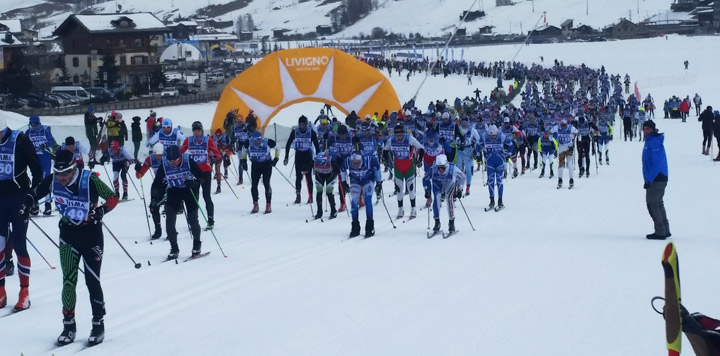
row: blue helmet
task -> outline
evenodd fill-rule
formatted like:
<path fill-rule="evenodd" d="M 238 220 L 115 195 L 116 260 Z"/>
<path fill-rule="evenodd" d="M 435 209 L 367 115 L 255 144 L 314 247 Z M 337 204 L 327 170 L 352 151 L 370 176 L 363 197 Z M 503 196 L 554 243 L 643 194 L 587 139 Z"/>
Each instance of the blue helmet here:
<path fill-rule="evenodd" d="M 436 138 L 436 134 L 434 130 L 432 129 L 428 129 L 425 133 L 426 140 L 427 139 L 434 139 Z"/>
<path fill-rule="evenodd" d="M 94 112 L 95 110 L 94 106 L 89 106 L 87 110 L 89 112 Z"/>
<path fill-rule="evenodd" d="M 253 141 L 261 140 L 262 138 L 262 134 L 258 131 L 253 131 L 250 135 L 250 140 Z"/>
<path fill-rule="evenodd" d="M 38 115 L 34 114 L 29 117 L 29 124 L 32 125 L 39 125 L 40 123 L 40 119 Z"/>
<path fill-rule="evenodd" d="M 162 122 L 162 128 L 172 128 L 173 124 L 170 118 L 164 118 Z"/>

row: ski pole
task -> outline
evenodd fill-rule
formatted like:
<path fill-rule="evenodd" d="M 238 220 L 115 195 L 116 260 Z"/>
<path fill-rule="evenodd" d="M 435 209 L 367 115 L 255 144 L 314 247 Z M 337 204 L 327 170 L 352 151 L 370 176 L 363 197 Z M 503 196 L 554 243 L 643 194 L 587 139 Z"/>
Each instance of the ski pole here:
<path fill-rule="evenodd" d="M 381 200 L 384 207 L 389 218 L 394 229 L 396 229 L 396 226 L 393 221 L 385 202 L 384 197 L 384 193 L 382 190 L 382 183 L 377 183 L 375 184 L 380 184 L 381 196 Z M 371 204 L 373 203 L 371 202 L 369 202 Z M 368 203 L 368 202 L 366 202 L 367 205 Z"/>
<path fill-rule="evenodd" d="M 103 226 L 113 238 L 125 253 L 128 257 L 134 264 L 134 267 L 137 269 L 141 268 L 141 264 L 136 262 L 122 244 L 117 238 L 115 235 L 109 228 L 105 223 L 105 222 L 101 220 L 101 222 Z"/>
<path fill-rule="evenodd" d="M 105 165 L 106 164 L 102 164 L 102 166 L 105 172 L 106 172 L 106 176 L 107 176 L 110 182 L 110 187 L 111 185 L 114 189 L 113 177 L 109 175 L 109 174 Z M 119 192 L 119 188 L 118 186 L 118 190 Z"/>
<path fill-rule="evenodd" d="M 462 199 L 458 199 L 463 210 L 473 231 L 475 231 L 475 229 L 464 206 L 463 202 L 462 204 Z"/>
<path fill-rule="evenodd" d="M 239 198 L 230 184 L 227 179 L 223 175 L 223 178 L 226 183 L 233 194 L 236 198 L 237 199 L 239 200 Z"/>
<path fill-rule="evenodd" d="M 147 205 L 144 193 L 144 189 L 142 177 L 138 180 L 140 180 L 142 190 L 141 199 L 142 199 L 145 211 L 147 225 L 150 236 L 152 236 L 151 228 L 150 228 L 148 212 Z M 136 190 L 137 192 L 137 188 L 131 176 L 128 176 L 133 186 Z"/>
<path fill-rule="evenodd" d="M 188 188 L 198 208 L 202 214 L 203 217 L 206 223 L 207 226 L 208 222 L 208 221 L 204 211 L 199 204 L 198 200 L 195 194 L 192 189 L 193 188 Z M 227 256 L 221 246 L 213 230 L 212 229 L 208 230 L 210 231 L 218 246 L 220 250 L 223 255 L 223 257 L 227 258 Z"/>
<path fill-rule="evenodd" d="M 56 268 L 56 267 L 51 265 L 48 261 L 43 255 L 31 241 L 28 237 L 26 237 L 26 241 L 30 243 L 30 244 L 40 256 L 46 263 L 51 269 L 55 270 Z"/>
<path fill-rule="evenodd" d="M 283 175 L 281 171 L 275 166 L 273 166 L 278 172 L 288 183 L 293 189 L 294 190 L 295 190 L 295 186 L 291 183 L 285 175 Z"/>
<path fill-rule="evenodd" d="M 309 200 L 312 199 L 312 195 L 309 178 L 308 177 L 308 173 L 306 172 L 302 172 L 303 175 L 305 179 L 307 188 L 308 189 L 309 199 Z M 312 203 L 310 203 L 311 216 L 314 217 L 315 215 Z M 320 209 L 322 209 L 322 205 L 320 205 Z"/>

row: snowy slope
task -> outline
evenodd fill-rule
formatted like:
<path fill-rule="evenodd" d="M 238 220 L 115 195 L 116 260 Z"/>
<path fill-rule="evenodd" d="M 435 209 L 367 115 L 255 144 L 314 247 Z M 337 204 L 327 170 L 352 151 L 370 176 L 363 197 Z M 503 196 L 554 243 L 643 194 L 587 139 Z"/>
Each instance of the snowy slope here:
<path fill-rule="evenodd" d="M 425 238 L 427 216 L 423 210 L 416 220 L 392 228 L 382 204 L 375 206 L 376 236 L 368 240 L 345 240 L 351 224 L 344 212 L 336 220 L 306 223 L 311 207 L 291 205 L 293 188 L 273 172 L 273 214 L 250 216 L 250 186 L 234 187 L 239 200 L 224 186 L 222 195 L 215 196 L 217 237 L 229 257 L 224 259 L 211 235 L 203 231 L 203 249 L 212 252 L 208 257 L 185 264 L 159 263 L 169 248 L 165 241 L 149 245 L 141 200 L 130 186 L 131 202 L 121 203 L 105 220 L 143 267 L 137 271 L 110 236 L 106 236 L 103 284 L 108 307 L 106 343 L 81 352 L 88 355 L 184 355 L 188 354 L 311 355 L 657 355 L 665 352 L 663 320 L 650 309 L 649 299 L 663 292 L 660 256 L 665 243 L 643 238 L 653 228 L 645 208 L 640 165 L 641 142 L 622 142 L 617 136 L 611 147 L 611 165 L 592 169 L 590 178 L 576 179 L 575 190 L 555 190 L 555 180 L 537 179 L 537 170 L 505 183 L 505 211 L 482 213 L 488 194 L 476 174 L 471 195 L 462 201 L 478 231 L 473 232 L 461 209 L 456 212 L 459 234 L 447 240 Z M 717 276 L 720 266 L 717 233 L 711 217 L 720 194 L 714 187 L 720 168 L 700 153 L 700 128 L 693 115 L 687 123 L 659 119 L 658 126 L 665 134 L 671 176 L 665 200 L 672 231 L 682 265 L 683 301 L 690 310 L 719 316 Z M 716 104 L 720 98 L 714 86 L 718 79 L 712 58 L 718 57 L 717 37 L 672 37 L 666 39 L 584 44 L 532 45 L 523 49 L 518 59 L 537 62 L 539 55 L 575 64 L 604 65 L 610 72 L 629 73 L 642 89 L 645 80 L 657 102 L 671 95 L 701 94 L 708 105 Z M 79 283 L 77 312 L 79 341 L 59 350 L 52 346 L 61 329 L 60 271 L 49 269 L 32 251 L 31 309 L 0 319 L 4 355 L 69 355 L 78 352 L 91 327 L 85 284 Z M 429 78 L 417 102 L 468 95 L 476 86 L 488 93 L 494 82 L 476 79 L 476 85 L 467 87 L 464 77 Z M 183 123 L 199 119 L 208 124 L 215 108 L 209 105 L 160 109 L 161 114 Z M 508 59 L 518 50 L 515 45 L 468 49 L 478 59 Z M 28 236 L 55 266 L 59 263 L 54 247 L 32 226 Z M 277 121 L 289 124 L 302 113 L 313 114 L 321 105 L 307 104 L 289 107 Z M 391 78 L 403 101 L 410 97 L 423 78 L 413 76 L 409 82 L 395 76 Z M 704 58 L 692 57 L 689 71 L 681 70 L 683 55 L 702 45 L 712 51 Z M 188 256 L 192 242 L 180 217 L 178 225 L 181 253 Z M 55 217 L 36 220 L 52 237 L 58 236 Z M 10 303 L 16 302 L 17 276 L 6 280 Z M 397 211 L 394 199 L 385 197 L 391 215 Z M 291 167 L 277 166 L 288 177 Z M 70 118 L 43 118 L 48 123 Z M 392 190 L 391 182 L 384 182 L 385 192 Z M 142 184 L 149 191 L 149 178 Z"/>
<path fill-rule="evenodd" d="M 444 0 L 379 0 L 379 7 L 357 23 L 332 37 L 339 38 L 357 36 L 361 33 L 369 35 L 374 27 L 382 27 L 387 31 L 406 34 L 419 33 L 424 36 L 435 36 L 447 33 L 456 25 L 462 12 L 475 3 L 472 10 L 485 10 L 488 16 L 462 25 L 468 29 L 468 34 L 475 33 L 479 27 L 494 26 L 494 33 L 506 34 L 528 33 L 536 24 L 545 11 L 548 25 L 558 26 L 567 19 L 573 19 L 576 26 L 583 24 L 599 29 L 616 22 L 622 17 L 629 17 L 634 21 L 647 18 L 669 9 L 672 0 L 645 0 L 641 1 L 613 0 L 538 0 L 532 1 L 516 0 L 513 6 L 496 7 L 494 1 Z M 339 2 L 322 5 L 323 1 L 317 0 L 302 2 L 295 0 L 256 0 L 249 3 L 246 7 L 220 15 L 216 19 L 236 21 L 239 15 L 252 14 L 257 30 L 256 35 L 272 35 L 273 28 L 286 28 L 298 33 L 314 32 L 317 25 L 331 25 L 329 11 L 339 6 Z M 159 0 L 155 1 L 117 0 L 125 12 L 152 12 L 162 19 L 193 15 L 196 11 L 209 5 L 231 4 L 232 0 L 210 0 L 206 1 L 182 0 Z M 0 12 L 39 3 L 37 0 L 24 0 L 0 5 Z M 98 13 L 115 13 L 115 1 L 108 1 L 94 6 Z M 45 32 L 50 32 L 70 14 L 60 14 L 46 20 L 49 24 Z"/>

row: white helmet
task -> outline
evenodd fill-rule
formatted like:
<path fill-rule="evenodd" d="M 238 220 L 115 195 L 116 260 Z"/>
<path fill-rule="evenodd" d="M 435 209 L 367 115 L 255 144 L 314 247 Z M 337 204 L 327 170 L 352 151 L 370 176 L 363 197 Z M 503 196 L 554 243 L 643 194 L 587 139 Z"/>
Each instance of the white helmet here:
<path fill-rule="evenodd" d="M 448 164 L 448 160 L 446 155 L 445 154 L 441 154 L 437 156 L 435 162 L 436 167 L 446 167 Z"/>
<path fill-rule="evenodd" d="M 488 129 L 488 135 L 491 136 L 497 136 L 498 132 L 498 130 L 496 126 L 494 125 L 490 125 Z"/>
<path fill-rule="evenodd" d="M 158 155 L 163 155 L 164 151 L 163 144 L 161 143 L 157 143 L 153 146 L 152 150 L 153 154 Z"/>
<path fill-rule="evenodd" d="M 442 119 L 449 119 L 450 117 L 449 113 L 448 112 L 444 112 L 442 115 Z"/>

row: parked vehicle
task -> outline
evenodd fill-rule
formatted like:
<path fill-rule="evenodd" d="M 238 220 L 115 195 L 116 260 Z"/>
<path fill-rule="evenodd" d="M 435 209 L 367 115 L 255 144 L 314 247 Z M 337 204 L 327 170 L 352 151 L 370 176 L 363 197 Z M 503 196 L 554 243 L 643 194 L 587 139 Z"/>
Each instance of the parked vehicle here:
<path fill-rule="evenodd" d="M 92 94 L 96 98 L 94 98 L 93 102 L 102 103 L 106 103 L 112 101 L 116 101 L 117 99 L 114 93 L 104 88 L 100 87 L 93 87 L 91 88 L 86 88 L 86 90 Z"/>
<path fill-rule="evenodd" d="M 51 93 L 63 93 L 68 94 L 78 99 L 81 104 L 85 105 L 90 103 L 93 97 L 90 93 L 83 88 L 79 86 L 55 86 L 51 88 Z"/>
<path fill-rule="evenodd" d="M 185 82 L 180 82 L 175 85 L 175 87 L 181 95 L 187 95 L 191 94 L 193 95 L 198 93 L 198 90 L 189 84 Z"/>
<path fill-rule="evenodd" d="M 53 98 L 39 94 L 37 94 L 29 93 L 25 95 L 26 97 L 35 99 L 40 101 L 46 104 L 46 107 L 57 107 L 61 106 L 59 101 Z"/>
<path fill-rule="evenodd" d="M 64 93 L 56 92 L 56 93 L 49 94 L 51 95 L 58 96 L 65 99 L 68 103 L 69 101 L 69 105 L 78 105 L 80 104 L 80 100 L 79 100 L 75 97 L 66 93 Z"/>
<path fill-rule="evenodd" d="M 178 97 L 179 95 L 179 90 L 175 87 L 167 87 L 163 89 L 160 94 L 161 97 Z"/>
<path fill-rule="evenodd" d="M 225 75 L 221 72 L 213 72 L 207 74 L 207 81 L 211 83 L 214 83 L 219 84 L 224 82 L 225 80 Z"/>
<path fill-rule="evenodd" d="M 53 94 L 48 94 L 47 96 L 55 100 L 59 103 L 59 105 L 64 107 L 69 106 L 77 105 L 78 104 L 71 101 L 71 100 L 64 96 L 59 94 L 60 93 L 55 93 Z"/>

